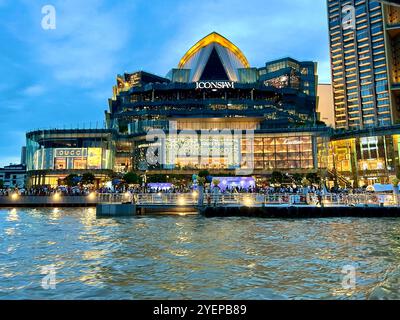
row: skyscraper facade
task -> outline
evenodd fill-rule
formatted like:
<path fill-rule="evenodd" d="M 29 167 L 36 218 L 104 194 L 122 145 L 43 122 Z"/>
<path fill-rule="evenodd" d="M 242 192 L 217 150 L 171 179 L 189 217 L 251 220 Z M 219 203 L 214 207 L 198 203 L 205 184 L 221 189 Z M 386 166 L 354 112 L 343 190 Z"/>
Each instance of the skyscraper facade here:
<path fill-rule="evenodd" d="M 374 0 L 327 0 L 328 9 L 332 78 L 335 113 L 335 126 L 339 129 L 362 129 L 374 127 L 385 127 L 398 123 L 400 116 L 400 6 L 390 4 Z"/>

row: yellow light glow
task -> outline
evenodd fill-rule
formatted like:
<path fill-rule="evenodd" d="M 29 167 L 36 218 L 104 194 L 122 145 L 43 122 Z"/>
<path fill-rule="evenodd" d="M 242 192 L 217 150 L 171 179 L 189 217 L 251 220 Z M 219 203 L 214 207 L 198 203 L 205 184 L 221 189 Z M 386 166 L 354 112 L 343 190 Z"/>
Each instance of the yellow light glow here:
<path fill-rule="evenodd" d="M 13 201 L 14 200 L 16 200 L 20 197 L 19 196 L 17 193 L 13 193 L 11 197 Z"/>
<path fill-rule="evenodd" d="M 253 199 L 252 199 L 248 197 L 247 196 L 244 200 L 244 202 L 243 202 L 245 206 L 250 207 L 251 207 L 255 204 L 254 203 Z"/>
<path fill-rule="evenodd" d="M 195 190 L 192 194 L 193 198 L 197 199 L 196 198 L 198 197 L 198 192 L 196 191 Z"/>
<path fill-rule="evenodd" d="M 183 212 L 178 213 L 179 216 L 187 216 L 187 213 Z"/>
<path fill-rule="evenodd" d="M 12 209 L 9 213 L 8 218 L 7 216 L 7 221 L 14 222 L 19 221 L 19 216 L 17 210 L 17 209 L 13 208 L 15 209 Z"/>
<path fill-rule="evenodd" d="M 124 194 L 125 198 L 130 198 L 131 194 L 128 192 L 127 192 Z"/>
<path fill-rule="evenodd" d="M 212 43 L 217 43 L 234 53 L 236 57 L 240 60 L 245 68 L 250 68 L 250 65 L 247 59 L 238 47 L 234 45 L 234 44 L 224 37 L 215 32 L 214 32 L 209 35 L 205 37 L 195 44 L 183 57 L 180 61 L 178 67 L 183 68 L 186 63 L 198 52 L 203 48 L 207 46 Z"/>
<path fill-rule="evenodd" d="M 53 199 L 56 200 L 60 200 L 61 199 L 61 195 L 59 193 L 55 193 L 53 196 Z"/>
<path fill-rule="evenodd" d="M 180 206 L 184 206 L 186 203 L 185 199 L 183 197 L 179 197 L 181 198 L 178 198 L 178 205 Z"/>
<path fill-rule="evenodd" d="M 95 200 L 96 198 L 96 193 L 93 192 L 89 194 L 88 198 L 91 200 Z"/>

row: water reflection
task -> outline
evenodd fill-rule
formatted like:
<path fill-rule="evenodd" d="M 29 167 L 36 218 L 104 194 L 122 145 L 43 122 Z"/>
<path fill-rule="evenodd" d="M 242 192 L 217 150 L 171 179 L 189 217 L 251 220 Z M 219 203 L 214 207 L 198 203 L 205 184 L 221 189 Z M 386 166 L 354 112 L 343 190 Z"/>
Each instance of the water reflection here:
<path fill-rule="evenodd" d="M 58 208 L 52 208 L 54 209 L 49 209 L 51 210 L 48 215 L 50 221 L 55 222 L 57 222 L 62 216 L 61 210 Z"/>
<path fill-rule="evenodd" d="M 19 221 L 19 217 L 17 209 L 13 208 L 15 209 L 10 209 L 7 217 L 7 221 L 12 222 L 17 222 Z"/>
<path fill-rule="evenodd" d="M 393 277 L 390 270 L 395 270 L 400 257 L 400 221 L 395 219 L 331 219 L 309 220 L 273 220 L 232 218 L 226 219 L 206 219 L 199 217 L 142 217 L 130 219 L 96 219 L 95 209 L 38 209 L 0 210 L 0 298 L 21 299 L 25 298 L 96 299 L 318 299 L 361 299 L 369 297 L 373 291 L 380 295 L 388 290 L 392 296 L 397 294 L 397 289 L 387 289 Z M 51 292 L 41 289 L 41 267 L 53 264 L 57 269 L 57 289 Z M 342 289 L 342 268 L 346 265 L 354 265 L 357 269 L 357 287 L 353 290 Z"/>

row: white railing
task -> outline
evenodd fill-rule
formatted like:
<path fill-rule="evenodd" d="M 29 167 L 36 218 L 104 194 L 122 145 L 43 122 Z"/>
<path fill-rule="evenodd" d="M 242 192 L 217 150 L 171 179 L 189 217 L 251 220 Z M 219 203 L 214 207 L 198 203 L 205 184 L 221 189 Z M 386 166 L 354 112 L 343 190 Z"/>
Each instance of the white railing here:
<path fill-rule="evenodd" d="M 193 206 L 198 204 L 198 199 L 197 194 L 186 193 L 184 194 L 139 194 L 135 196 L 135 203 L 142 205 L 178 205 L 182 206 L 186 205 L 189 206 Z"/>
<path fill-rule="evenodd" d="M 321 197 L 314 194 L 303 195 L 283 194 L 254 194 L 238 193 L 236 194 L 204 194 L 204 200 L 203 205 L 214 206 L 252 206 L 275 205 L 316 205 L 335 206 L 366 205 L 373 205 L 396 206 L 400 206 L 400 196 L 391 194 L 328 194 Z M 135 194 L 126 193 L 112 194 L 92 193 L 86 196 L 63 196 L 63 195 L 43 197 L 39 196 L 22 196 L 18 195 L 0 196 L 0 205 L 16 203 L 28 203 L 32 204 L 37 203 L 78 203 L 85 204 L 108 203 L 134 203 L 140 205 L 150 205 L 161 206 L 165 205 L 174 206 L 198 206 L 198 192 L 192 193 L 177 194 L 159 193 Z"/>
<path fill-rule="evenodd" d="M 326 205 L 377 205 L 392 206 L 400 204 L 400 197 L 398 196 L 387 194 L 351 194 L 347 195 L 335 194 L 331 194 L 323 196 L 323 203 Z M 311 199 L 313 202 L 316 198 L 312 195 Z"/>
<path fill-rule="evenodd" d="M 239 193 L 237 194 L 204 194 L 204 205 L 211 205 L 215 206 L 232 205 L 257 206 L 268 205 L 320 205 L 321 203 L 326 206 L 351 205 L 380 205 L 391 206 L 400 204 L 400 198 L 396 200 L 395 195 L 385 194 L 328 194 L 321 197 L 315 194 L 302 195 L 284 194 L 253 194 Z M 98 194 L 98 203 L 112 203 L 131 202 L 140 205 L 161 205 L 194 206 L 198 205 L 198 193 L 173 194 L 165 193 L 158 193 L 136 194 L 124 193 L 126 194 Z"/>
<path fill-rule="evenodd" d="M 130 196 L 127 194 L 116 194 L 102 193 L 98 193 L 97 195 L 97 199 L 98 203 L 113 203 L 130 202 L 131 200 Z"/>

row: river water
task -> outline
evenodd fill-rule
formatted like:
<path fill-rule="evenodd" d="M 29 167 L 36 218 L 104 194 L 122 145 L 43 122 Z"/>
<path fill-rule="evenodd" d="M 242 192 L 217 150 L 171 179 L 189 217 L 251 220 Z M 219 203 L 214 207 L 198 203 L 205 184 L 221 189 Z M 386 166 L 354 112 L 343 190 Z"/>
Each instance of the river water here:
<path fill-rule="evenodd" d="M 198 216 L 173 216 L 103 219 L 96 219 L 95 209 L 0 209 L 0 299 L 341 299 L 400 298 L 400 274 L 398 270 L 400 261 L 400 219 L 336 219 L 290 220 L 241 218 L 209 219 Z M 348 270 L 356 270 L 354 281 L 345 282 L 356 286 L 342 286 L 345 265 Z"/>

